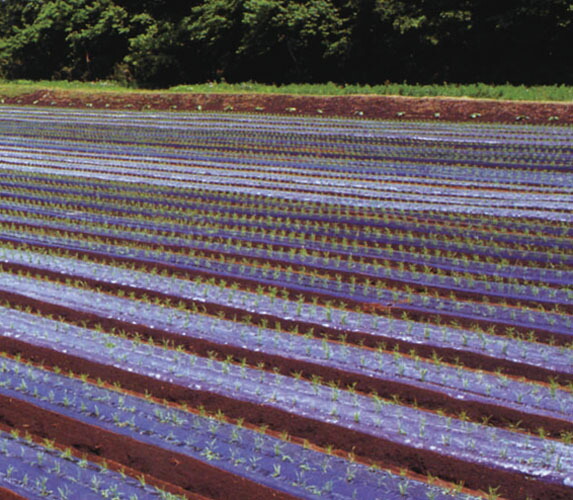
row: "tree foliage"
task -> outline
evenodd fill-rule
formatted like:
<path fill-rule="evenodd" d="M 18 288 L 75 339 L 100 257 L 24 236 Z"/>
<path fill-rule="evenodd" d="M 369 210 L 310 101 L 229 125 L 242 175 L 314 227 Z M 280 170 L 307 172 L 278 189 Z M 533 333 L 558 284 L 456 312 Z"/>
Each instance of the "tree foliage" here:
<path fill-rule="evenodd" d="M 569 0 L 508 0 L 504 2 L 488 0 L 7 0 L 0 0 L 0 77 L 13 78 L 118 79 L 144 86 L 161 86 L 182 82 L 190 83 L 212 79 L 241 80 L 282 83 L 301 81 L 325 81 L 379 83 L 384 81 L 453 82 L 573 83 L 573 58 L 569 55 L 573 42 L 573 2 Z"/>

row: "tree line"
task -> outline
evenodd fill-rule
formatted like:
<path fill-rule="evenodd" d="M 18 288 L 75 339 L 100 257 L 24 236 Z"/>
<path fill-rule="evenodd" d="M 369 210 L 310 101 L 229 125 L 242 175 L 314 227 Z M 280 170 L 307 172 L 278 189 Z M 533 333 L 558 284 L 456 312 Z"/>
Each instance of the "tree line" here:
<path fill-rule="evenodd" d="M 573 84 L 573 2 L 567 0 L 168 0 L 0 0 L 0 78 L 89 80 L 110 79 L 145 87 L 156 87 L 213 80 L 283 83 L 300 82 L 381 83 L 386 81 L 427 83 L 466 82 L 537 84 Z"/>

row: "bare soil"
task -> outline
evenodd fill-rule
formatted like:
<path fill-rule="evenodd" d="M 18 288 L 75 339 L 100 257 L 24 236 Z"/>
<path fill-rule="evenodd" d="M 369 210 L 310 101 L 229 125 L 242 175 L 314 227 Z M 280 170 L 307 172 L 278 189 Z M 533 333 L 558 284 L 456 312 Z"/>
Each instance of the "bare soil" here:
<path fill-rule="evenodd" d="M 59 446 L 70 447 L 89 459 L 98 462 L 105 461 L 107 467 L 136 475 L 143 475 L 146 483 L 192 500 L 224 500 L 232 498 L 242 498 L 251 500 L 297 500 L 291 495 L 280 492 L 242 477 L 237 476 L 199 460 L 112 432 L 40 407 L 27 402 L 0 395 L 0 425 L 31 433 L 40 439 L 55 439 Z M 0 488 L 0 499 L 12 499 L 19 500 L 22 496 L 4 497 Z"/>
<path fill-rule="evenodd" d="M 27 500 L 22 496 L 5 488 L 0 488 L 0 498 L 4 500 Z"/>
<path fill-rule="evenodd" d="M 486 100 L 465 98 L 428 97 L 424 98 L 397 96 L 354 95 L 344 96 L 308 96 L 276 94 L 211 94 L 144 92 L 103 92 L 91 93 L 75 91 L 41 90 L 32 93 L 13 97 L 0 97 L 0 103 L 9 104 L 79 108 L 190 111 L 215 111 L 282 114 L 294 115 L 356 117 L 381 119 L 484 122 L 493 123 L 568 124 L 573 124 L 573 102 L 545 102 Z"/>
<path fill-rule="evenodd" d="M 393 467 L 398 466 L 422 475 L 431 474 L 452 481 L 463 479 L 470 488 L 482 488 L 486 485 L 501 485 L 500 493 L 509 498 L 523 498 L 527 494 L 539 499 L 569 499 L 570 489 L 564 486 L 529 480 L 520 474 L 446 458 L 434 452 L 418 450 L 333 425 L 308 417 L 290 414 L 269 406 L 251 403 L 167 383 L 9 338 L 0 340 L 0 349 L 12 354 L 21 353 L 25 359 L 81 373 L 112 383 L 117 382 L 125 389 L 142 394 L 146 391 L 159 398 L 189 403 L 193 407 L 204 406 L 207 411 L 221 410 L 232 419 L 242 418 L 252 426 L 267 425 L 274 432 L 285 432 L 323 447 L 331 444 L 341 450 L 351 450 L 382 466 Z M 377 96 L 337 96 L 327 97 L 253 94 L 194 94 L 149 92 L 101 93 L 39 91 L 32 94 L 0 99 L 5 104 L 93 109 L 204 111 L 267 113 L 301 116 L 330 116 L 406 120 L 458 121 L 504 123 L 573 124 L 573 103 L 546 103 L 440 98 L 420 98 Z M 220 471 L 213 467 L 193 461 L 186 456 L 168 452 L 64 417 L 27 403 L 0 398 L 0 424 L 29 431 L 40 437 L 56 438 L 57 442 L 148 474 L 160 483 L 168 483 L 187 492 L 214 498 L 291 499 L 289 495 L 272 491 L 265 487 Z M 102 322 L 104 327 L 118 327 L 117 323 L 106 324 L 100 317 L 74 316 L 74 311 L 5 293 L 0 298 L 17 302 L 47 314 L 68 315 L 68 321 L 89 320 Z M 432 407 L 436 395 L 421 393 L 412 388 L 393 385 L 386 390 L 401 393 L 405 399 L 420 401 Z M 457 406 L 451 401 L 438 401 L 453 411 L 465 411 L 474 418 L 479 418 L 483 409 L 471 404 Z M 526 422 L 532 429 L 541 426 L 557 434 L 563 430 L 563 422 L 533 421 Z M 522 418 L 522 414 L 504 413 L 502 408 L 488 408 L 489 412 L 497 413 L 499 420 L 513 422 Z M 286 372 L 308 368 L 291 360 L 273 359 Z M 243 351 L 230 348 L 221 353 L 239 359 L 247 354 Z M 187 346 L 201 354 L 213 346 L 196 344 Z M 250 289 L 254 284 L 244 279 L 240 288 Z M 0 489 L 0 497 L 19 500 L 19 496 L 3 496 L 8 492 Z M 485 358 L 474 359 L 473 364 L 487 364 Z M 167 338 L 168 332 L 147 332 Z M 269 359 L 253 357 L 249 361 L 253 363 Z M 179 269 L 166 267 L 170 272 L 178 273 Z M 327 379 L 329 372 L 317 372 Z M 398 308 L 390 314 L 403 312 Z M 122 325 L 129 333 L 128 324 Z"/>
<path fill-rule="evenodd" d="M 171 401 L 187 402 L 194 407 L 201 405 L 210 413 L 219 410 L 232 419 L 241 418 L 255 426 L 265 425 L 277 432 L 285 431 L 302 439 L 306 439 L 321 447 L 332 445 L 338 449 L 350 450 L 385 467 L 400 466 L 421 475 L 433 474 L 450 481 L 462 480 L 467 487 L 478 490 L 488 486 L 499 485 L 501 494 L 510 499 L 522 499 L 527 495 L 537 499 L 558 500 L 570 498 L 570 489 L 563 485 L 534 480 L 519 473 L 443 456 L 430 450 L 421 450 L 308 417 L 292 414 L 270 407 L 168 383 L 113 367 L 60 353 L 47 348 L 34 346 L 13 338 L 2 338 L 0 348 L 10 354 L 21 353 L 25 359 L 51 367 L 55 366 L 78 373 L 86 373 L 93 379 L 100 378 L 109 383 L 118 383 L 124 388 L 141 394 L 147 391 L 152 395 Z M 0 422 L 13 428 L 25 429 L 42 438 L 48 436 L 65 446 L 71 446 L 141 471 L 188 491 L 212 498 L 226 499 L 231 491 L 237 494 L 235 498 L 291 500 L 293 496 L 271 490 L 243 478 L 237 478 L 229 474 L 222 476 L 219 469 L 195 461 L 184 455 L 176 454 L 100 429 L 26 403 L 2 396 L 0 400 Z"/>

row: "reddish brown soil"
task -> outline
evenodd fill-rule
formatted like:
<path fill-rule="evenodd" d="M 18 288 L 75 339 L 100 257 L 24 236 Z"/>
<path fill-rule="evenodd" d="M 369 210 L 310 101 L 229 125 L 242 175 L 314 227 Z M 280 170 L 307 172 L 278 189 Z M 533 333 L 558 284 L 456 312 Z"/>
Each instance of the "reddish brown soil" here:
<path fill-rule="evenodd" d="M 461 400 L 428 386 L 411 384 L 402 381 L 389 379 L 378 379 L 341 369 L 283 356 L 270 354 L 195 338 L 187 338 L 156 327 L 150 328 L 143 325 L 107 318 L 94 314 L 79 312 L 71 308 L 56 305 L 25 297 L 15 293 L 1 292 L 0 299 L 16 302 L 46 315 L 54 315 L 76 324 L 83 324 L 89 327 L 101 326 L 108 332 L 123 331 L 132 336 L 139 335 L 153 338 L 156 342 L 170 341 L 175 346 L 181 345 L 202 356 L 208 356 L 213 352 L 218 353 L 219 359 L 223 360 L 229 357 L 237 362 L 244 360 L 252 367 L 262 365 L 267 369 L 279 369 L 282 374 L 300 373 L 308 380 L 317 375 L 324 381 L 331 381 L 343 387 L 354 384 L 357 390 L 367 393 L 375 392 L 388 399 L 397 396 L 404 402 L 419 405 L 430 410 L 444 410 L 453 415 L 465 412 L 469 418 L 477 422 L 488 419 L 492 425 L 505 426 L 509 424 L 518 424 L 523 429 L 534 432 L 542 426 L 549 435 L 558 436 L 564 432 L 573 432 L 573 425 L 565 420 L 549 416 L 533 415 L 501 405 L 470 400 Z M 65 354 L 50 352 L 50 358 L 59 360 L 55 364 L 66 369 L 72 360 Z M 0 337 L 0 349 L 7 352 L 14 345 L 11 340 Z M 490 369 L 496 368 L 495 360 L 484 356 L 480 361 Z M 84 371 L 89 371 L 90 362 L 84 361 Z M 527 366 L 519 375 L 527 374 Z M 31 353 L 36 351 L 31 347 Z M 98 373 L 97 377 L 103 377 Z"/>
<path fill-rule="evenodd" d="M 253 425 L 267 425 L 271 430 L 282 431 L 310 441 L 321 447 L 332 445 L 338 449 L 348 450 L 379 463 L 382 467 L 393 466 L 403 467 L 419 474 L 431 474 L 453 482 L 462 480 L 466 486 L 477 490 L 499 485 L 501 495 L 511 499 L 533 498 L 558 500 L 570 498 L 570 489 L 563 485 L 545 483 L 508 470 L 503 470 L 444 456 L 429 450 L 421 450 L 373 436 L 274 408 L 164 382 L 73 356 L 68 356 L 46 348 L 39 348 L 14 339 L 3 338 L 0 348 L 7 353 L 21 353 L 25 359 L 89 375 L 140 393 L 147 391 L 152 395 L 174 401 L 184 401 L 195 407 L 202 404 L 207 411 L 221 411 L 232 419 L 242 418 Z M 15 428 L 26 429 L 40 436 L 48 436 L 60 444 L 93 453 L 146 473 L 152 472 L 153 476 L 193 492 L 213 498 L 229 498 L 229 489 L 239 495 L 232 497 L 254 499 L 293 498 L 240 478 L 221 476 L 222 471 L 201 463 L 191 463 L 189 458 L 82 423 L 24 402 L 0 396 L 0 422 Z M 171 460 L 186 460 L 184 468 Z M 243 497 L 235 492 L 246 493 Z"/>
<path fill-rule="evenodd" d="M 293 496 L 283 493 L 230 473 L 185 455 L 170 451 L 96 427 L 22 401 L 0 395 L 0 422 L 40 437 L 55 439 L 58 445 L 71 447 L 98 461 L 98 457 L 126 466 L 139 474 L 143 473 L 148 483 L 194 500 L 240 498 L 256 500 L 296 500 Z"/>
<path fill-rule="evenodd" d="M 25 498 L 5 488 L 0 488 L 0 499 L 5 500 L 26 500 Z"/>
<path fill-rule="evenodd" d="M 502 303 L 506 305 L 529 307 L 543 307 L 549 311 L 555 305 L 550 301 L 504 297 L 486 292 L 466 290 L 456 292 L 456 297 L 461 300 L 481 301 L 483 297 L 487 297 L 489 303 Z M 306 274 L 308 270 L 315 269 L 327 276 L 333 278 L 331 269 L 317 265 L 288 264 L 294 274 Z M 270 263 L 275 268 L 286 268 L 285 261 L 278 258 L 250 256 L 250 263 L 256 267 L 262 268 L 266 263 Z M 376 277 L 377 284 L 384 283 L 386 288 L 405 290 L 405 286 L 411 286 L 410 281 L 397 278 Z M 187 249 L 178 244 L 151 243 L 139 243 L 139 248 L 147 248 L 157 250 L 164 250 L 184 253 Z M 431 293 L 437 293 L 444 297 L 449 297 L 451 290 L 448 286 L 437 284 L 426 284 L 416 288 L 415 291 Z M 236 253 L 204 248 L 200 253 L 209 258 L 218 259 L 221 255 L 230 260 L 240 261 L 242 256 Z M 357 270 L 351 271 L 337 269 L 336 274 L 344 278 L 357 277 L 357 285 L 361 286 L 370 278 L 370 274 Z M 385 314 L 390 313 L 392 309 L 399 308 L 399 304 L 407 302 L 401 302 L 389 307 L 377 303 L 365 304 L 365 310 Z M 84 237 L 93 236 L 90 232 L 67 229 L 58 231 L 58 234 Z M 105 239 L 108 244 L 131 244 L 132 240 L 116 236 L 107 236 Z M 12 227 L 31 229 L 44 229 L 41 225 L 29 223 L 11 223 Z M 569 314 L 573 314 L 573 304 L 560 304 L 561 310 Z M 383 259 L 369 258 L 363 259 L 367 262 L 385 261 Z M 521 264 L 521 260 L 510 258 L 508 261 L 512 264 Z M 329 256 L 337 256 L 339 252 L 330 252 Z M 273 245 L 274 248 L 285 249 L 277 245 Z M 340 240 L 331 237 L 329 241 Z M 5 224 L 0 221 L 0 228 Z"/>
<path fill-rule="evenodd" d="M 228 318 L 260 324 L 275 325 L 279 323 L 284 331 L 291 331 L 296 327 L 301 335 L 310 332 L 317 338 L 327 337 L 333 340 L 340 340 L 343 335 L 347 342 L 374 348 L 384 344 L 386 350 L 398 349 L 401 353 L 410 353 L 413 349 L 419 357 L 430 358 L 437 354 L 444 362 L 462 363 L 467 367 L 494 371 L 501 368 L 506 375 L 520 377 L 525 376 L 530 379 L 546 382 L 555 376 L 562 384 L 573 381 L 570 374 L 555 371 L 542 366 L 535 367 L 512 360 L 499 359 L 476 353 L 429 345 L 422 345 L 389 336 L 375 335 L 350 329 L 331 328 L 317 323 L 297 320 L 289 320 L 267 313 L 261 314 L 205 301 L 198 304 L 175 295 L 150 291 L 146 288 L 128 287 L 88 278 L 82 278 L 83 282 L 103 293 L 117 294 L 119 289 L 127 293 L 134 293 L 139 297 L 158 298 L 162 300 L 170 300 L 177 304 L 183 302 L 190 308 L 197 306 L 206 313 L 216 316 L 222 313 Z M 183 345 L 195 352 L 205 355 L 211 350 L 233 354 L 236 359 L 246 358 L 255 365 L 262 360 L 250 351 L 228 352 L 221 346 L 198 340 L 183 339 L 176 335 L 138 325 L 135 330 L 132 325 L 97 317 L 89 318 L 87 314 L 81 314 L 81 321 L 89 320 L 93 324 L 100 324 L 112 331 L 119 329 L 129 333 L 133 330 L 155 337 L 159 340 L 170 340 Z M 11 264 L 3 263 L 3 268 L 18 272 L 31 273 L 51 280 L 60 281 L 77 278 L 73 273 L 65 274 L 41 270 L 22 264 Z M 347 305 L 353 306 L 359 310 L 400 318 L 405 311 L 398 303 L 389 307 L 373 304 L 347 301 Z M 128 258 L 112 258 L 84 250 L 79 256 L 90 256 L 99 262 L 110 263 L 119 260 L 145 266 L 142 262 Z M 58 307 L 49 305 L 49 312 L 65 316 L 72 321 L 78 320 L 76 310 Z M 465 320 L 454 315 L 448 316 L 440 313 L 439 318 L 442 323 L 448 319 L 472 327 L 480 322 Z M 258 283 L 255 279 L 243 278 L 237 282 L 243 290 L 255 291 Z M 159 270 L 165 270 L 183 278 L 188 278 L 187 272 L 183 272 L 175 266 L 157 264 Z M 410 316 L 417 315 L 422 320 L 436 319 L 438 315 L 407 310 Z M 192 273 L 203 278 L 222 277 L 216 273 L 205 272 Z M 553 336 L 555 342 L 559 344 L 570 341 Z M 13 300 L 18 304 L 23 300 L 36 303 L 19 296 Z M 331 297 L 325 293 L 320 301 L 324 302 Z M 6 293 L 2 293 L 3 298 L 11 300 Z M 34 306 L 45 313 L 45 307 Z M 298 371 L 301 367 L 292 367 L 291 371 Z M 310 293 L 307 302 L 314 297 Z M 33 247 L 43 248 L 42 244 Z M 291 299 L 297 294 L 293 291 Z M 489 324 L 483 320 L 484 326 Z"/>
<path fill-rule="evenodd" d="M 198 305 L 202 311 L 215 317 L 222 313 L 228 318 L 259 324 L 275 325 L 279 323 L 284 331 L 291 331 L 296 327 L 301 334 L 311 333 L 318 338 L 327 337 L 338 342 L 343 336 L 346 342 L 376 349 L 383 343 L 388 351 L 396 349 L 403 353 L 409 353 L 413 350 L 417 355 L 427 359 L 437 355 L 445 362 L 454 363 L 462 362 L 467 367 L 493 371 L 500 369 L 507 375 L 545 382 L 554 377 L 562 383 L 573 382 L 570 374 L 562 372 L 558 373 L 546 367 L 523 364 L 515 361 L 489 357 L 478 353 L 430 345 L 423 345 L 388 336 L 378 335 L 374 336 L 366 332 L 328 327 L 316 322 L 285 319 L 268 313 L 257 313 L 205 301 L 198 304 L 175 295 L 150 291 L 146 288 L 128 287 L 88 278 L 81 278 L 88 286 L 97 288 L 101 293 L 110 293 L 116 295 L 119 290 L 129 293 L 134 293 L 139 297 L 158 298 L 162 300 L 170 300 L 177 304 L 183 302 L 191 309 Z M 86 321 L 92 325 L 99 324 L 111 332 L 123 329 L 127 333 L 139 333 L 154 337 L 159 341 L 166 339 L 204 356 L 213 350 L 225 355 L 231 355 L 236 359 L 246 358 L 253 366 L 262 361 L 261 354 L 246 350 L 236 349 L 197 339 L 184 339 L 175 334 L 147 328 L 143 325 L 133 325 L 84 313 L 80 314 L 73 309 L 48 305 L 13 294 L 3 292 L 0 297 L 22 304 L 24 302 L 40 312 L 57 314 L 66 318 L 70 321 Z M 1 266 L 14 272 L 30 273 L 52 280 L 63 282 L 67 279 L 77 279 L 73 273 L 65 274 L 41 270 L 22 264 L 9 264 L 5 263 Z M 403 311 L 398 305 L 391 307 L 386 307 L 375 304 L 352 303 L 360 309 L 400 318 Z M 245 279 L 240 282 L 241 289 L 255 291 L 257 281 Z M 306 374 L 306 368 L 298 366 L 285 367 L 282 362 L 283 373 L 301 370 Z M 206 279 L 218 275 L 206 273 L 198 273 Z M 169 267 L 158 266 L 179 275 L 177 271 Z M 102 258 L 97 260 L 113 262 L 113 259 Z M 89 252 L 80 254 L 97 257 Z M 126 262 L 135 262 L 126 257 Z"/>
<path fill-rule="evenodd" d="M 5 104 L 92 109 L 207 111 L 217 111 L 319 116 L 340 116 L 381 119 L 556 124 L 573 124 L 573 103 L 542 103 L 440 98 L 418 98 L 375 96 L 324 97 L 246 94 L 242 95 L 216 94 L 126 93 L 88 93 L 52 91 L 39 91 L 28 95 L 3 99 Z M 6 337 L 0 344 L 0 348 L 13 353 L 21 352 L 25 358 L 98 377 L 111 383 L 118 382 L 124 387 L 139 393 L 148 392 L 158 397 L 187 402 L 194 406 L 201 404 L 208 410 L 215 411 L 220 409 L 231 418 L 243 418 L 254 426 L 266 424 L 275 431 L 285 431 L 302 439 L 307 439 L 320 446 L 334 445 L 337 449 L 351 450 L 384 466 L 405 468 L 423 475 L 430 473 L 452 481 L 463 479 L 468 486 L 482 489 L 488 485 L 501 485 L 500 492 L 509 498 L 524 498 L 526 493 L 533 498 L 550 499 L 569 498 L 570 490 L 562 486 L 529 480 L 520 474 L 497 470 L 446 458 L 430 451 L 424 452 L 304 417 L 286 413 L 264 405 L 256 405 L 200 391 L 195 391 L 65 355 L 49 349 L 40 349 Z M 224 476 L 221 471 L 207 465 L 196 463 L 187 458 L 83 424 L 19 401 L 0 400 L 0 421 L 12 427 L 17 427 L 114 461 L 143 472 L 151 472 L 155 478 L 213 498 L 290 498 L 231 475 Z M 5 294 L 5 298 L 40 309 L 45 313 L 70 314 L 69 320 L 79 319 L 71 311 Z M 293 360 L 273 358 L 273 363 L 280 364 L 284 372 L 295 370 L 307 371 L 304 365 L 290 364 Z M 528 423 L 531 427 L 542 426 L 557 433 L 563 429 L 561 421 L 552 423 L 534 420 Z M 394 386 L 388 389 L 403 393 L 406 398 L 420 400 L 422 395 L 410 388 Z M 514 421 L 523 416 L 501 412 L 499 420 Z M 482 416 L 483 408 L 463 407 L 475 418 Z M 213 347 L 206 344 L 188 346 L 203 353 Z M 241 350 L 224 351 L 237 359 L 247 354 Z M 169 338 L 169 332 L 144 332 Z M 241 285 L 247 289 L 255 285 L 246 279 Z M 269 360 L 261 357 L 248 359 L 252 363 Z M 426 403 L 431 406 L 434 395 L 428 394 Z M 472 360 L 476 364 L 487 364 L 487 359 Z M 318 373 L 329 379 L 333 373 Z M 344 380 L 344 373 L 335 373 L 338 378 Z M 389 313 L 398 315 L 402 312 L 398 309 Z M 0 498 L 4 498 L 5 490 L 0 490 Z M 107 327 L 118 327 L 112 321 Z M 221 309 L 208 304 L 216 312 Z M 237 311 L 224 311 L 232 315 Z"/>
<path fill-rule="evenodd" d="M 397 96 L 354 95 L 344 96 L 301 96 L 277 94 L 203 94 L 147 92 L 127 92 L 123 93 L 105 92 L 92 93 L 68 91 L 42 90 L 25 95 L 2 98 L 5 104 L 105 109 L 135 109 L 139 110 L 218 111 L 320 116 L 335 116 L 411 120 L 432 120 L 513 123 L 558 124 L 573 124 L 573 103 L 487 100 L 483 99 L 433 97 L 421 98 Z"/>
<path fill-rule="evenodd" d="M 100 464 L 105 469 L 116 471 L 131 477 L 144 480 L 146 484 L 159 488 L 174 495 L 178 495 L 189 500 L 209 500 L 208 498 L 188 491 L 167 481 L 163 481 L 147 473 L 133 469 L 104 457 L 88 451 L 85 445 L 81 449 L 77 449 L 62 443 L 57 443 L 46 434 L 41 436 L 30 432 L 32 430 L 44 429 L 48 426 L 46 422 L 40 421 L 36 422 L 32 416 L 33 426 L 27 423 L 23 423 L 18 429 L 23 433 L 26 439 L 41 445 L 45 446 L 46 440 L 50 441 L 52 446 L 61 452 L 65 451 L 69 452 L 78 459 L 85 459 Z M 14 492 L 6 489 L 0 488 L 0 500 L 27 500 Z M 6 425 L 5 421 L 9 421 L 10 417 L 5 418 L 0 410 L 0 430 L 7 433 L 13 431 L 15 427 Z M 18 408 L 32 408 L 32 414 L 34 414 L 34 405 L 23 403 L 15 406 Z M 10 398 L 5 398 L 11 405 L 14 400 Z M 2 401 L 5 396 L 1 396 L 0 401 Z M 46 412 L 49 418 L 51 412 Z M 24 422 L 28 422 L 27 417 L 25 417 Z M 16 495 L 11 497 L 9 494 Z"/>

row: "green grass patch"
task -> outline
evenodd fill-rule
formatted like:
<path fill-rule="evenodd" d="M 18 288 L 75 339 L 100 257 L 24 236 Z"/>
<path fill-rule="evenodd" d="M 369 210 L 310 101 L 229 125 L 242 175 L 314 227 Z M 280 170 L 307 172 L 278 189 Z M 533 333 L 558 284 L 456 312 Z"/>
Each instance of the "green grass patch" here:
<path fill-rule="evenodd" d="M 538 86 L 492 85 L 480 83 L 470 84 L 444 84 L 440 85 L 396 84 L 392 83 L 380 85 L 342 85 L 333 83 L 319 84 L 294 84 L 274 86 L 250 82 L 231 84 L 223 82 L 191 85 L 181 85 L 171 88 L 170 91 L 180 92 L 243 93 L 276 93 L 302 95 L 391 95 L 421 97 L 463 97 L 487 99 L 544 101 L 573 101 L 573 86 L 558 85 L 550 86 Z"/>
<path fill-rule="evenodd" d="M 53 90 L 70 91 L 93 92 L 131 92 L 140 90 L 128 87 L 115 82 L 105 81 L 94 82 L 62 81 L 52 81 L 44 80 L 40 81 L 22 80 L 14 80 L 12 81 L 0 80 L 0 95 L 7 97 L 14 97 L 31 93 L 40 90 Z"/>
<path fill-rule="evenodd" d="M 316 84 L 303 84 L 271 85 L 248 82 L 231 84 L 225 82 L 180 85 L 159 91 L 164 92 L 205 93 L 254 93 L 332 96 L 341 95 L 391 95 L 421 97 L 462 97 L 486 99 L 544 101 L 573 101 L 573 86 L 558 85 L 548 86 L 500 85 L 491 85 L 482 83 L 429 85 L 411 84 L 355 85 L 343 85 L 334 83 Z M 13 97 L 41 90 L 53 90 L 89 92 L 145 92 L 147 91 L 107 81 L 94 82 L 39 81 L 20 80 L 16 81 L 0 81 L 0 95 Z"/>

